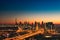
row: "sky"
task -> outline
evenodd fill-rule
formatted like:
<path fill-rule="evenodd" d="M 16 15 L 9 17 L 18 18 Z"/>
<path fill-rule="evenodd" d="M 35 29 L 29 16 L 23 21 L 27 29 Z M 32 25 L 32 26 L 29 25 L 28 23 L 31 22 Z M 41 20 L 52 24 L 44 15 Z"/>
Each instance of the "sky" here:
<path fill-rule="evenodd" d="M 22 21 L 22 22 L 26 21 L 31 22 L 37 21 L 38 22 L 44 21 L 45 22 L 52 22 L 58 24 L 60 24 L 60 1 L 58 0 L 0 0 L 0 23 L 15 23 L 15 19 L 17 18 L 17 22 Z"/>

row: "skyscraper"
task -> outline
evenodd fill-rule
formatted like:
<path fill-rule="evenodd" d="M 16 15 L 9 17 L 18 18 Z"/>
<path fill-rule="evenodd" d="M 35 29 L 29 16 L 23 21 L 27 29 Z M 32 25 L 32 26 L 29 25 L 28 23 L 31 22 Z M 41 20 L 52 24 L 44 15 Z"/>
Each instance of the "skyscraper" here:
<path fill-rule="evenodd" d="M 17 20 L 17 18 L 15 18 L 15 25 L 18 25 Z"/>
<path fill-rule="evenodd" d="M 42 20 L 41 27 L 44 28 L 44 22 Z"/>
<path fill-rule="evenodd" d="M 46 28 L 51 30 L 55 27 L 54 26 L 53 22 L 47 22 L 46 24 Z"/>

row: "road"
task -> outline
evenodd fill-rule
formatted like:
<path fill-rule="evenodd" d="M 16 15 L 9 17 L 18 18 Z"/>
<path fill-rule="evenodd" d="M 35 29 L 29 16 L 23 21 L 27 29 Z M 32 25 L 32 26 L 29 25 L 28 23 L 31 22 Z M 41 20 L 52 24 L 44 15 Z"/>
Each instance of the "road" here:
<path fill-rule="evenodd" d="M 32 31 L 29 31 L 29 33 L 22 35 L 17 36 L 12 38 L 7 38 L 3 40 L 12 40 L 10 39 L 15 40 L 22 40 L 29 37 L 40 34 L 43 34 L 41 35 L 45 34 L 45 32 L 44 28 L 40 28 L 39 30 L 34 31 L 30 30 Z M 55 33 L 52 29 L 52 31 L 47 30 L 47 32 L 53 35 L 55 35 Z"/>
<path fill-rule="evenodd" d="M 21 36 L 21 35 L 11 38 L 7 38 L 3 40 L 12 40 L 10 39 L 17 40 L 22 40 L 29 37 L 39 34 L 43 34 L 44 33 L 44 29 L 42 28 L 38 30 L 37 30 L 34 32 L 29 31 L 31 32 L 27 34 Z"/>

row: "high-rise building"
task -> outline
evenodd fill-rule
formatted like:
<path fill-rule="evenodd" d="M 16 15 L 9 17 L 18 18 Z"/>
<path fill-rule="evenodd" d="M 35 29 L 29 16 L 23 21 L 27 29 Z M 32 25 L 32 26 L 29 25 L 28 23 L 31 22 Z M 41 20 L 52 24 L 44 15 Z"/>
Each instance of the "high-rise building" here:
<path fill-rule="evenodd" d="M 17 18 L 15 18 L 15 25 L 18 25 L 17 20 Z"/>
<path fill-rule="evenodd" d="M 35 30 L 38 30 L 39 26 L 38 28 L 38 22 L 35 21 L 35 25 L 34 23 L 35 27 L 34 25 Z"/>
<path fill-rule="evenodd" d="M 44 28 L 45 27 L 44 22 L 42 20 L 41 27 Z"/>
<path fill-rule="evenodd" d="M 39 28 L 37 23 L 36 26 L 36 30 L 40 29 Z"/>
<path fill-rule="evenodd" d="M 54 29 L 54 25 L 53 22 L 47 22 L 46 24 L 46 28 L 51 30 Z"/>
<path fill-rule="evenodd" d="M 41 27 L 40 22 L 37 23 L 39 28 Z"/>

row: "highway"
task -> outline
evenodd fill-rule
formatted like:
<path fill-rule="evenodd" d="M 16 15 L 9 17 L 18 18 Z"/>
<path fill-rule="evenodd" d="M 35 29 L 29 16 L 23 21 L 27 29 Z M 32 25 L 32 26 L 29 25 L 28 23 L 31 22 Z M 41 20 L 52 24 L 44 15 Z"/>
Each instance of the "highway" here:
<path fill-rule="evenodd" d="M 45 32 L 44 28 L 40 28 L 40 29 L 34 31 L 30 30 L 32 31 L 25 31 L 30 33 L 28 33 L 23 35 L 19 35 L 15 37 L 3 39 L 6 40 L 24 40 L 24 39 L 35 35 L 42 34 L 42 35 L 46 33 Z M 51 31 L 48 30 L 46 31 L 52 35 L 53 35 L 57 34 L 52 30 L 53 31 L 49 30 Z"/>
<path fill-rule="evenodd" d="M 3 40 L 12 40 L 10 39 L 17 40 L 22 40 L 29 37 L 39 34 L 43 34 L 44 33 L 44 29 L 42 28 L 38 30 L 34 31 L 36 32 L 31 32 L 30 30 L 30 33 L 22 35 L 21 37 L 21 35 L 11 38 L 7 38 Z"/>

